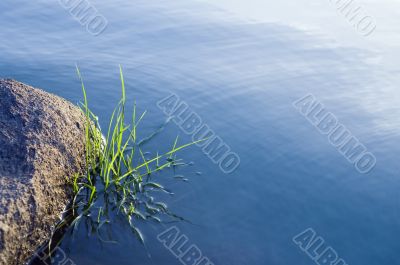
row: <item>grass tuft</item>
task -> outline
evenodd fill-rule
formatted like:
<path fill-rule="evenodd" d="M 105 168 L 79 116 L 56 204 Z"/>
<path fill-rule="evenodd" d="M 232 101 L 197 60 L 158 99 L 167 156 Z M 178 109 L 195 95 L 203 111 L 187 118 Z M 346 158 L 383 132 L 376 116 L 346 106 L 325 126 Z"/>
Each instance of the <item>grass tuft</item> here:
<path fill-rule="evenodd" d="M 165 203 L 157 201 L 150 195 L 154 192 L 163 192 L 169 194 L 174 194 L 160 184 L 150 180 L 149 176 L 154 173 L 177 165 L 176 152 L 202 141 L 198 141 L 181 145 L 178 144 L 178 136 L 174 142 L 171 149 L 163 154 L 157 153 L 155 157 L 147 159 L 138 144 L 137 133 L 138 126 L 145 116 L 146 112 L 138 115 L 135 102 L 133 107 L 131 124 L 126 124 L 126 96 L 125 85 L 122 68 L 120 67 L 121 90 L 122 95 L 110 118 L 107 133 L 103 136 L 97 117 L 90 109 L 82 76 L 77 66 L 77 73 L 80 80 L 83 94 L 82 110 L 85 115 L 86 171 L 84 175 L 75 174 L 69 179 L 74 195 L 72 206 L 73 219 L 68 223 L 76 229 L 83 217 L 93 216 L 92 221 L 98 229 L 111 222 L 109 210 L 114 209 L 126 219 L 133 233 L 143 245 L 145 239 L 135 223 L 141 220 L 150 220 L 162 222 L 162 217 L 166 216 L 179 220 L 185 220 L 170 211 Z"/>

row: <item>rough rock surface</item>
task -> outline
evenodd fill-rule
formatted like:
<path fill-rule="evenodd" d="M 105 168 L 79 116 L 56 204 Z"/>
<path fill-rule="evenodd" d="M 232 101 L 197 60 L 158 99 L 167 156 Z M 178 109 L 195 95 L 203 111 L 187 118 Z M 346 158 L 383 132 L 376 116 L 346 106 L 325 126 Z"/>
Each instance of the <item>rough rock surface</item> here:
<path fill-rule="evenodd" d="M 59 220 L 61 215 L 72 195 L 70 190 L 66 184 L 66 178 L 77 172 L 82 172 L 85 164 L 84 127 L 85 117 L 77 107 L 61 98 L 12 80 L 0 80 L 0 264 L 15 265 L 21 265 L 32 255 L 38 246 L 49 238 L 52 228 Z"/>

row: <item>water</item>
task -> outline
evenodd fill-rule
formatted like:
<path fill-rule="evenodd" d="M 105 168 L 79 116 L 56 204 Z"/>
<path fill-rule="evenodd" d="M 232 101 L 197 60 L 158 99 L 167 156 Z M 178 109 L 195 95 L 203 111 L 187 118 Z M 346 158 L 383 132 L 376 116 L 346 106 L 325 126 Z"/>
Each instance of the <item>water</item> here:
<path fill-rule="evenodd" d="M 136 100 L 140 110 L 149 110 L 141 131 L 141 137 L 154 131 L 167 118 L 155 103 L 174 92 L 241 157 L 240 167 L 231 174 L 224 174 L 197 146 L 183 152 L 179 156 L 196 163 L 179 171 L 191 182 L 167 182 L 176 195 L 166 199 L 173 211 L 193 222 L 160 225 L 151 223 L 141 225 L 151 259 L 123 222 L 113 225 L 113 235 L 118 244 L 103 244 L 82 227 L 74 238 L 68 235 L 61 247 L 75 264 L 83 264 L 179 264 L 178 260 L 156 239 L 157 234 L 174 225 L 215 264 L 249 265 L 268 264 L 311 264 L 312 260 L 291 241 L 293 237 L 311 226 L 349 264 L 398 264 L 400 221 L 398 191 L 400 187 L 398 155 L 400 150 L 400 119 L 397 66 L 381 59 L 383 51 L 367 47 L 339 45 L 319 34 L 294 28 L 283 20 L 278 23 L 260 23 L 242 20 L 209 5 L 191 1 L 90 1 L 109 21 L 107 29 L 97 37 L 92 36 L 56 1 L 4 1 L 0 2 L 0 76 L 14 78 L 77 102 L 82 98 L 74 64 L 79 64 L 85 80 L 91 105 L 104 127 L 119 97 L 118 63 L 123 66 L 127 85 L 127 99 L 130 104 Z M 377 165 L 371 173 L 362 175 L 291 105 L 293 101 L 310 93 L 314 95 L 377 157 Z M 145 146 L 151 151 L 168 149 L 178 133 L 184 141 L 191 141 L 175 124 L 169 123 L 163 132 Z M 165 171 L 159 178 L 170 179 L 174 172 Z M 339 19 L 335 13 L 324 20 Z M 398 54 L 397 48 L 392 48 L 392 53 Z"/>

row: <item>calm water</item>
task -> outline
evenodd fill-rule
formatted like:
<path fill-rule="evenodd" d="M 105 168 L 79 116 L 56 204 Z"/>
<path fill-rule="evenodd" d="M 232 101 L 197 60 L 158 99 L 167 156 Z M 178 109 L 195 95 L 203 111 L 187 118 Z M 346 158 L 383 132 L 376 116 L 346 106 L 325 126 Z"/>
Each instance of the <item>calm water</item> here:
<path fill-rule="evenodd" d="M 108 28 L 100 36 L 93 37 L 56 1 L 2 0 L 0 4 L 0 76 L 13 78 L 77 102 L 82 98 L 74 64 L 79 64 L 85 80 L 92 108 L 100 116 L 103 127 L 119 98 L 118 64 L 123 65 L 127 86 L 128 100 L 131 104 L 136 99 L 140 110 L 149 110 L 140 134 L 144 137 L 157 129 L 167 118 L 155 103 L 172 92 L 188 103 L 191 109 L 241 157 L 240 167 L 231 174 L 224 174 L 197 146 L 183 152 L 179 156 L 196 163 L 179 171 L 191 182 L 166 182 L 176 195 L 166 199 L 173 211 L 193 222 L 160 225 L 151 223 L 141 225 L 151 259 L 123 222 L 113 225 L 113 235 L 118 244 L 101 244 L 96 236 L 89 236 L 83 224 L 76 237 L 67 236 L 61 247 L 77 265 L 112 264 L 179 264 L 178 260 L 156 239 L 157 234 L 175 224 L 214 264 L 247 265 L 306 265 L 314 263 L 292 241 L 292 237 L 311 226 L 349 264 L 387 265 L 399 263 L 400 206 L 399 189 L 400 117 L 398 79 L 399 68 L 381 62 L 380 50 L 338 45 L 323 36 L 293 28 L 285 23 L 265 23 L 247 22 L 207 5 L 190 1 L 90 1 L 108 20 Z M 377 165 L 370 174 L 361 174 L 303 117 L 292 107 L 292 102 L 309 93 L 313 94 L 377 157 Z M 169 148 L 178 133 L 184 141 L 191 141 L 174 123 L 169 123 L 162 133 L 147 144 L 146 148 L 152 152 Z M 171 178 L 173 172 L 165 171 L 159 178 Z"/>

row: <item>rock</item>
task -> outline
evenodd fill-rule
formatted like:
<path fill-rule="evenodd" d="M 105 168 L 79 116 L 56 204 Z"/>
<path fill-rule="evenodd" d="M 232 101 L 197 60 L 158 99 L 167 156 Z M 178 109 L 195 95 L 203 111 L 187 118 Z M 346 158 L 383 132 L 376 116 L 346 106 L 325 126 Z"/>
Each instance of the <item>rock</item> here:
<path fill-rule="evenodd" d="M 79 108 L 59 97 L 12 80 L 0 80 L 0 264 L 19 265 L 27 261 L 34 253 L 37 247 L 47 241 L 50 237 L 52 228 L 60 219 L 61 214 L 72 197 L 72 193 L 65 179 L 75 173 L 82 173 L 85 165 L 85 138 L 84 133 L 85 117 Z"/>

